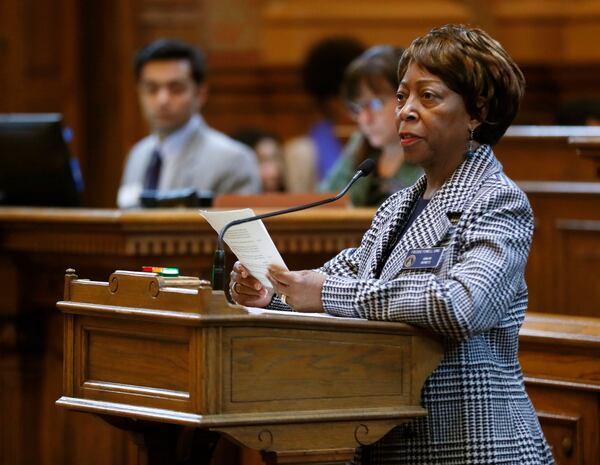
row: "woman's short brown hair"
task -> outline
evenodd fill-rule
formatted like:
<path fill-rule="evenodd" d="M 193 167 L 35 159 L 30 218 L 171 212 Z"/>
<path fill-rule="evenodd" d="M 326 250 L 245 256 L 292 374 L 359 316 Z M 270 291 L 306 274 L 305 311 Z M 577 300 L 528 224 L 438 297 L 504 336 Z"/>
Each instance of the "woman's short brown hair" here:
<path fill-rule="evenodd" d="M 434 29 L 425 35 L 414 40 L 401 58 L 398 68 L 398 78 L 402 79 L 409 65 L 413 63 L 442 79 L 448 87 L 462 96 L 466 108 L 470 116 L 482 122 L 475 130 L 474 139 L 478 142 L 493 145 L 500 139 L 517 114 L 521 100 L 524 94 L 525 80 L 521 71 L 514 61 L 498 42 L 481 29 L 471 28 L 461 25 L 446 25 Z"/>

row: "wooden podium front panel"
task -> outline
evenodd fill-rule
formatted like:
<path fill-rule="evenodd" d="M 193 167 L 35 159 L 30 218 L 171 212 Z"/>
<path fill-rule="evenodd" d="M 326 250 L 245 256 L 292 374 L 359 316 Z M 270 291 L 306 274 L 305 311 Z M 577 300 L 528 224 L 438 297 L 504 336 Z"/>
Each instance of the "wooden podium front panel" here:
<path fill-rule="evenodd" d="M 253 411 L 260 412 L 268 411 L 317 410 L 355 407 L 359 404 L 364 408 L 398 405 L 410 405 L 420 394 L 412 395 L 410 365 L 412 350 L 411 337 L 351 332 L 332 332 L 313 330 L 283 330 L 271 328 L 231 328 L 224 331 L 224 360 L 232 360 L 224 369 L 224 396 L 223 411 L 229 413 Z"/>
<path fill-rule="evenodd" d="M 200 404 L 199 391 L 194 389 L 194 378 L 198 370 L 192 363 L 191 351 L 202 345 L 197 340 L 202 334 L 188 327 L 167 326 L 159 323 L 151 323 L 110 318 L 104 319 L 81 316 L 74 321 L 74 336 L 73 359 L 75 367 L 74 397 L 109 402 L 129 403 L 133 401 L 140 406 L 191 412 Z"/>

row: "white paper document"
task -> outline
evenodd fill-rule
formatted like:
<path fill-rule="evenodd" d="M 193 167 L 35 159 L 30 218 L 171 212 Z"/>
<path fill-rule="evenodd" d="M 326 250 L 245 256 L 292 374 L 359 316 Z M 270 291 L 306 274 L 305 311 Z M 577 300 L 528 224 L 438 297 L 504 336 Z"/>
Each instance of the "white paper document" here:
<path fill-rule="evenodd" d="M 266 276 L 268 266 L 275 265 L 286 270 L 288 269 L 262 221 L 257 220 L 230 227 L 223 238 L 225 242 L 238 259 L 249 271 L 255 277 L 266 287 L 273 288 Z M 213 211 L 200 210 L 200 213 L 215 230 L 218 234 L 224 226 L 234 220 L 255 216 L 253 209 L 239 209 L 241 210 Z"/>

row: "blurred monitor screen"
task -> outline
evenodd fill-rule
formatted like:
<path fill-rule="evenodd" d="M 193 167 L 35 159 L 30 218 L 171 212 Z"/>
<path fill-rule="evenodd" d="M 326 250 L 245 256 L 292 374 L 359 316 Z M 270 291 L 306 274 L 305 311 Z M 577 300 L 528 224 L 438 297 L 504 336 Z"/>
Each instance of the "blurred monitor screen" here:
<path fill-rule="evenodd" d="M 52 206 L 63 207 L 80 205 L 80 175 L 73 164 L 67 144 L 63 136 L 62 117 L 58 114 L 0 114 L 0 205 L 31 206 Z"/>

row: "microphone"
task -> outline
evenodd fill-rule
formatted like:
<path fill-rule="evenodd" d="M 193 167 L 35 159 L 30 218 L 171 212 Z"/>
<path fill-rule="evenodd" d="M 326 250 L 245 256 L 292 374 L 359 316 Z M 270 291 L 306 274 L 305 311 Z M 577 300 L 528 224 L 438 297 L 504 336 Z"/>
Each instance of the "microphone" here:
<path fill-rule="evenodd" d="M 224 238 L 225 234 L 231 227 L 248 222 L 264 219 L 307 209 L 333 202 L 342 197 L 359 178 L 369 175 L 375 167 L 375 162 L 371 159 L 366 159 L 359 165 L 355 174 L 345 187 L 334 197 L 317 201 L 302 205 L 267 213 L 257 215 L 232 221 L 226 224 L 219 233 L 218 239 L 213 261 L 212 278 L 213 290 L 224 290 L 224 275 L 225 261 Z"/>

